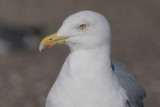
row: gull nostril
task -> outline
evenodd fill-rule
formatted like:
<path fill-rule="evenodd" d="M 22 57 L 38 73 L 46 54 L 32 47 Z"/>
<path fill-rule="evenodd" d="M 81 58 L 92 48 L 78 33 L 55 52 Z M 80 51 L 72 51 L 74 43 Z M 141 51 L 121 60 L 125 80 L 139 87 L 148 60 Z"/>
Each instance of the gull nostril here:
<path fill-rule="evenodd" d="M 48 39 L 50 40 L 54 39 L 52 38 Z"/>

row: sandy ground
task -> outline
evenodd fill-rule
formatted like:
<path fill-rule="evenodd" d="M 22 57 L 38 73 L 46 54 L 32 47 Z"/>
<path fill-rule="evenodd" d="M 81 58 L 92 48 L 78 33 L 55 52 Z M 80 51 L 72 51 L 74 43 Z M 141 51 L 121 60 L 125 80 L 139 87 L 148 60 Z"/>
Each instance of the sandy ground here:
<path fill-rule="evenodd" d="M 160 20 L 160 0 L 143 0 L 139 1 L 117 0 L 81 0 L 77 1 L 71 0 L 67 0 L 66 2 L 59 0 L 49 1 L 51 0 L 20 0 L 0 0 L 0 20 L 8 23 L 13 24 L 20 26 L 33 26 L 42 28 L 43 36 L 56 32 L 60 26 L 63 20 L 69 15 L 78 11 L 83 10 L 93 10 L 101 13 L 106 16 L 109 21 L 111 25 L 112 32 L 113 38 L 112 40 L 111 59 L 121 61 L 125 64 L 127 68 L 137 79 L 142 85 L 145 89 L 147 93 L 147 97 L 144 101 L 146 107 L 158 107 L 160 104 L 160 72 L 158 68 L 160 67 L 160 35 Z M 0 107 L 44 107 L 46 98 L 49 91 L 56 78 L 63 63 L 65 59 L 69 52 L 68 47 L 61 45 L 53 47 L 52 49 L 46 50 L 40 53 L 38 51 L 38 43 L 36 48 L 32 51 L 23 51 L 10 53 L 7 55 L 0 55 Z"/>

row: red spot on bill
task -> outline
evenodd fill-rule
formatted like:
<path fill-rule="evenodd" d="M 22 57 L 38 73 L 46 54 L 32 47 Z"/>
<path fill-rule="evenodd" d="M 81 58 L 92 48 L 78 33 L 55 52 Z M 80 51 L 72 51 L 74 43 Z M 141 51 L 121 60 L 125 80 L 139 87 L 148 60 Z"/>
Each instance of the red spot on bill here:
<path fill-rule="evenodd" d="M 52 46 L 50 45 L 46 45 L 45 48 L 50 48 Z"/>

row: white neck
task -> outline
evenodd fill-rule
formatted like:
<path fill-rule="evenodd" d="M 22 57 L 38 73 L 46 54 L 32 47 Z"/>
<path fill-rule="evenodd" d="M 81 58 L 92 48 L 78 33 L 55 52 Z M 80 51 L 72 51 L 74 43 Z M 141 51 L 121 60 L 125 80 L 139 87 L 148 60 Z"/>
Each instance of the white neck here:
<path fill-rule="evenodd" d="M 102 46 L 90 49 L 80 49 L 72 51 L 71 52 L 69 56 L 70 64 L 70 69 L 71 73 L 82 74 L 82 75 L 86 73 L 87 71 L 90 75 L 90 73 L 97 75 L 103 75 L 107 76 L 106 79 L 107 77 L 109 78 L 107 79 L 112 78 L 112 71 L 110 57 L 110 46 L 108 45 L 102 45 Z M 102 69 L 103 67 L 103 71 Z"/>
<path fill-rule="evenodd" d="M 67 58 L 55 83 L 49 94 L 47 106 L 45 107 L 76 107 L 88 107 L 125 107 L 125 100 L 121 98 L 122 93 L 123 94 L 115 76 L 111 68 L 110 55 L 110 47 L 106 45 L 103 45 L 103 46 L 92 49 L 79 49 L 71 52 Z M 113 102 L 113 99 L 116 100 L 117 104 Z"/>

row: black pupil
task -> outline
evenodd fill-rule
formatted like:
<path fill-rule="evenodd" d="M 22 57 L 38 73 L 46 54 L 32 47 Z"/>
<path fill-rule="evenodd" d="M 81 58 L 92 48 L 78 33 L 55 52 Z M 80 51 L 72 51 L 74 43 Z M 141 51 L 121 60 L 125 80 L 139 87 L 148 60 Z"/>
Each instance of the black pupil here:
<path fill-rule="evenodd" d="M 84 23 L 82 26 L 81 24 L 81 28 L 84 28 L 85 27 Z"/>

